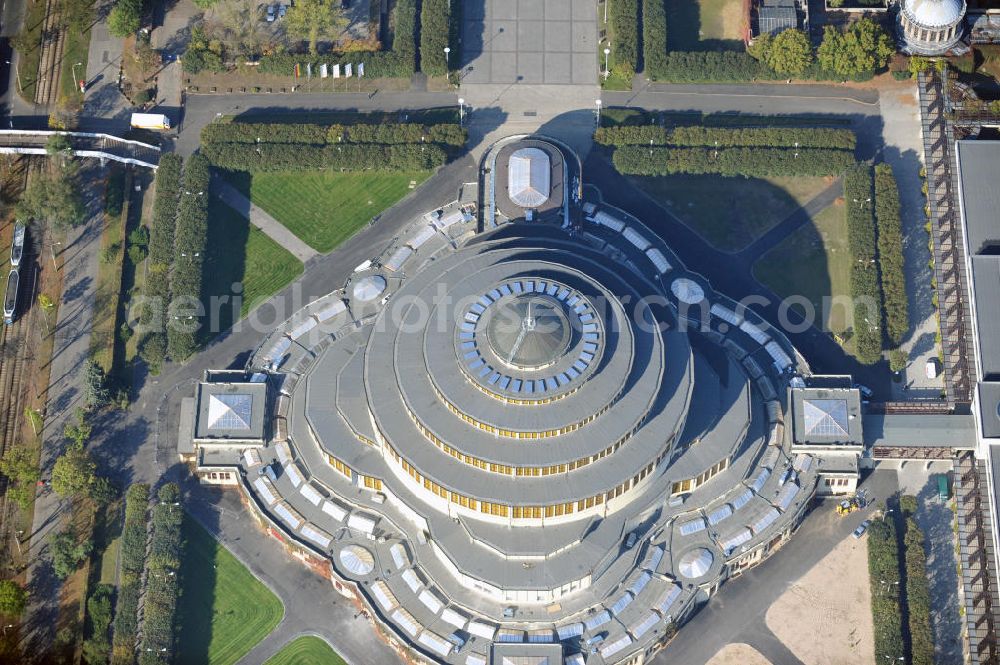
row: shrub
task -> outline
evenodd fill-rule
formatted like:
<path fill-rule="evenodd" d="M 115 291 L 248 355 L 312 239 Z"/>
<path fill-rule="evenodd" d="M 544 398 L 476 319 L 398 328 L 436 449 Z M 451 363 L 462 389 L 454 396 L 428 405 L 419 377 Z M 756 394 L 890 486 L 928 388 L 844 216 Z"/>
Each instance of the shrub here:
<path fill-rule="evenodd" d="M 845 78 L 871 73 L 886 66 L 896 50 L 893 42 L 881 26 L 868 18 L 863 18 L 842 30 L 830 25 L 825 26 L 823 39 L 816 53 L 817 61 L 822 68 Z"/>
<path fill-rule="evenodd" d="M 178 201 L 181 183 L 181 158 L 172 152 L 161 156 L 155 179 L 155 198 L 149 228 L 149 267 L 150 278 L 145 281 L 143 306 L 139 313 L 140 325 L 146 334 L 139 346 L 140 355 L 155 372 L 166 356 L 167 342 L 165 328 L 167 302 L 170 293 L 169 274 L 173 259 L 173 251 Z"/>
<path fill-rule="evenodd" d="M 904 269 L 903 242 L 900 213 L 900 203 L 897 185 L 892 169 L 888 164 L 879 164 L 875 169 L 875 210 L 878 227 L 878 257 L 885 312 L 886 336 L 891 346 L 899 345 L 909 330 L 908 301 Z"/>
<path fill-rule="evenodd" d="M 263 143 L 324 145 L 328 143 L 370 143 L 393 144 L 418 143 L 438 143 L 451 146 L 463 146 L 466 140 L 467 130 L 455 124 L 424 125 L 413 123 L 392 123 L 341 125 L 262 123 L 236 123 L 214 123 L 204 126 L 201 135 L 202 143 L 245 143 L 250 144 Z"/>
<path fill-rule="evenodd" d="M 176 485 L 168 484 L 160 491 L 160 502 L 152 508 L 152 528 L 146 572 L 146 592 L 143 605 L 144 609 L 143 627 L 139 663 L 172 663 L 176 624 L 176 606 L 179 595 L 179 573 L 183 547 L 182 534 L 183 510 L 173 501 L 165 500 L 164 496 L 176 498 L 175 494 L 162 491 L 172 487 L 176 489 Z"/>
<path fill-rule="evenodd" d="M 229 170 L 256 172 L 331 169 L 345 171 L 375 170 L 380 171 L 423 170 L 435 168 L 444 164 L 447 155 L 439 145 L 389 145 L 351 144 L 322 146 L 274 144 L 208 144 L 203 146 L 204 155 L 217 167 Z"/>
<path fill-rule="evenodd" d="M 769 177 L 774 176 L 805 175 L 814 176 L 840 174 L 853 162 L 853 154 L 849 151 L 829 149 L 810 149 L 794 150 L 775 148 L 738 147 L 717 149 L 703 147 L 677 148 L 626 146 L 616 149 L 612 162 L 621 173 L 633 175 L 660 176 L 678 173 L 703 174 L 718 174 L 728 176 Z"/>
<path fill-rule="evenodd" d="M 853 131 L 845 129 L 791 127 L 787 128 L 756 127 L 746 128 L 722 128 L 699 126 L 681 126 L 670 129 L 656 125 L 602 127 L 595 130 L 595 141 L 600 144 L 617 146 L 630 145 L 659 145 L 721 147 L 742 146 L 820 148 L 830 148 L 853 150 L 856 144 L 856 138 Z"/>
<path fill-rule="evenodd" d="M 211 174 L 208 160 L 200 154 L 194 154 L 188 161 L 184 170 L 183 190 L 180 196 L 174 242 L 174 263 L 170 278 L 172 303 L 176 303 L 189 310 L 201 301 L 203 277 L 203 262 L 207 239 L 207 223 L 210 181 Z M 176 360 L 186 359 L 197 349 L 200 312 L 196 311 L 185 319 L 181 314 L 167 325 L 168 355 Z"/>
<path fill-rule="evenodd" d="M 105 213 L 112 217 L 120 216 L 122 212 L 124 200 L 124 184 L 125 176 L 123 170 L 115 169 L 108 178 L 105 193 Z"/>
<path fill-rule="evenodd" d="M 874 520 L 868 530 L 868 558 L 874 630 L 874 649 L 876 662 L 895 661 L 904 653 L 900 604 L 899 573 L 899 554 L 895 529 L 891 520 Z"/>
<path fill-rule="evenodd" d="M 445 57 L 444 48 L 449 45 L 450 19 L 450 0 L 422 0 L 420 19 L 420 69 L 429 76 L 444 76 L 448 70 Z M 453 57 L 458 57 L 460 53 L 456 52 Z"/>
<path fill-rule="evenodd" d="M 660 80 L 676 82 L 738 82 L 749 81 L 761 78 L 772 79 L 776 76 L 763 64 L 745 52 L 731 51 L 698 51 L 690 52 L 674 51 L 667 54 L 665 69 L 657 76 Z"/>
<path fill-rule="evenodd" d="M 143 8 L 143 0 L 117 0 L 114 5 L 108 17 L 108 30 L 114 37 L 124 38 L 136 32 L 140 27 Z"/>
<path fill-rule="evenodd" d="M 930 596 L 924 547 L 924 535 L 913 517 L 906 517 L 906 532 L 904 537 L 906 581 L 906 597 L 911 648 L 911 664 L 916 665 L 934 665 L 934 648 L 930 614 Z"/>
<path fill-rule="evenodd" d="M 612 32 L 612 36 L 611 67 L 614 73 L 622 78 L 630 80 L 638 69 L 638 0 L 616 0 L 608 6 L 608 17 Z"/>
<path fill-rule="evenodd" d="M 668 65 L 667 26 L 665 4 L 665 0 L 643 0 L 643 40 L 644 70 L 647 78 L 654 80 L 661 78 L 667 70 Z"/>
<path fill-rule="evenodd" d="M 112 665 L 124 664 L 134 662 L 134 651 L 136 639 L 139 586 L 146 555 L 146 515 L 149 499 L 149 486 L 142 484 L 134 484 L 126 491 L 124 524 L 120 544 L 120 574 L 118 594 L 115 610 L 114 626 L 112 646 Z"/>
<path fill-rule="evenodd" d="M 876 243 L 872 199 L 872 182 L 871 167 L 866 164 L 858 164 L 846 173 L 844 185 L 846 203 L 848 207 L 847 216 L 849 246 L 852 260 L 851 279 L 851 294 L 854 301 L 854 329 L 858 359 L 865 364 L 873 364 L 881 358 L 882 345 L 881 324 L 883 318 L 876 260 Z"/>

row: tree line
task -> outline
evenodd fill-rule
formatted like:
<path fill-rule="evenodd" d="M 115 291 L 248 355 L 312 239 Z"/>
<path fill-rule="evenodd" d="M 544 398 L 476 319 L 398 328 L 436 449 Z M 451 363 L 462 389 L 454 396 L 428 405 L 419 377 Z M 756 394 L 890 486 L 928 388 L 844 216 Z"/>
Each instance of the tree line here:
<path fill-rule="evenodd" d="M 875 207 L 878 235 L 878 258 L 885 309 L 886 337 L 890 346 L 899 346 L 909 329 L 908 301 L 904 268 L 903 237 L 901 223 L 899 194 L 895 177 L 890 166 L 883 163 L 875 167 L 874 187 L 875 191 Z"/>
<path fill-rule="evenodd" d="M 716 149 L 707 147 L 658 147 L 624 146 L 615 150 L 612 159 L 614 165 L 619 172 L 629 175 L 660 176 L 683 173 L 688 174 L 717 174 L 727 176 L 767 177 L 780 176 L 819 176 L 840 174 L 854 162 L 853 151 L 818 148 L 797 150 L 784 148 L 736 147 Z"/>
<path fill-rule="evenodd" d="M 900 591 L 899 558 L 896 529 L 893 519 L 872 520 L 868 530 L 868 539 L 867 548 L 874 636 L 874 647 L 876 662 L 896 661 L 904 655 Z"/>
<path fill-rule="evenodd" d="M 643 145 L 665 146 L 772 147 L 830 148 L 846 150 L 854 150 L 856 143 L 855 133 L 848 129 L 805 127 L 789 127 L 785 128 L 763 127 L 729 128 L 698 126 L 680 126 L 671 128 L 658 125 L 621 125 L 613 127 L 600 127 L 594 132 L 595 143 L 610 146 Z"/>
<path fill-rule="evenodd" d="M 136 643 L 138 632 L 138 609 L 142 572 L 145 564 L 147 536 L 147 513 L 149 501 L 149 486 L 144 484 L 134 484 L 126 491 L 124 524 L 120 544 L 120 567 L 118 591 L 113 628 L 111 665 L 131 665 L 134 661 Z"/>
<path fill-rule="evenodd" d="M 449 72 L 444 50 L 450 43 L 451 21 L 450 0 L 422 0 L 420 18 L 420 70 L 429 76 L 443 76 Z M 460 54 L 456 48 L 453 55 L 456 63 Z"/>
<path fill-rule="evenodd" d="M 361 171 L 365 170 L 382 171 L 429 170 L 443 165 L 447 160 L 447 152 L 440 145 L 404 144 L 393 145 L 373 144 L 350 144 L 321 146 L 302 144 L 276 144 L 212 143 L 201 146 L 205 155 L 215 167 L 233 171 L 262 172 L 330 169 L 344 171 Z"/>
<path fill-rule="evenodd" d="M 608 19 L 612 34 L 611 68 L 615 75 L 630 81 L 638 69 L 639 64 L 638 60 L 639 50 L 638 23 L 639 17 L 637 0 L 616 0 L 608 5 Z"/>
<path fill-rule="evenodd" d="M 139 665 L 149 665 L 173 662 L 174 658 L 177 621 L 177 604 L 180 594 L 180 568 L 183 551 L 182 531 L 183 513 L 179 501 L 179 490 L 176 484 L 170 483 L 163 486 L 158 493 L 158 503 L 152 507 L 152 533 L 146 565 L 146 582 L 143 607 L 142 639 L 139 650 Z"/>
<path fill-rule="evenodd" d="M 850 283 L 853 302 L 854 335 L 857 357 L 862 363 L 872 364 L 881 359 L 883 307 L 876 259 L 877 253 L 872 184 L 872 169 L 868 163 L 854 165 L 845 175 L 844 188 L 847 210 L 848 242 L 852 261 Z"/>
<path fill-rule="evenodd" d="M 205 126 L 201 133 L 201 144 L 222 143 L 284 143 L 321 145 L 332 143 L 418 144 L 429 143 L 459 147 L 465 144 L 468 131 L 456 124 L 443 124 L 425 125 L 417 123 L 397 123 L 334 125 L 303 123 L 234 123 L 212 123 Z"/>

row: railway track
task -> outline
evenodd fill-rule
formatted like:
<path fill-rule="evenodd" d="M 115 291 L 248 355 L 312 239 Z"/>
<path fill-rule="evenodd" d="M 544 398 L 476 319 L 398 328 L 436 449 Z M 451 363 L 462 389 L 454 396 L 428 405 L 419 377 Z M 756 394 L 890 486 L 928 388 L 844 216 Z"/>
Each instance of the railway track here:
<path fill-rule="evenodd" d="M 62 61 L 65 38 L 62 22 L 62 3 L 58 0 L 46 0 L 46 12 L 43 25 L 38 77 L 35 88 L 34 101 L 36 105 L 48 105 L 56 101 L 57 87 L 60 73 L 59 68 Z"/>

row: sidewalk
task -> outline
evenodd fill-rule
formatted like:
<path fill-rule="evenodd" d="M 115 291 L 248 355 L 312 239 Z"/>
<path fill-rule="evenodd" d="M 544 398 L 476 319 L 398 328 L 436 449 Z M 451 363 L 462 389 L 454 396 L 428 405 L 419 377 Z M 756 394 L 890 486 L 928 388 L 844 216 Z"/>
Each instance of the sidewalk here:
<path fill-rule="evenodd" d="M 297 237 L 292 232 L 262 209 L 256 206 L 222 177 L 213 178 L 213 185 L 217 195 L 223 203 L 232 208 L 248 219 L 255 226 L 304 263 L 319 255 L 318 252 Z"/>
<path fill-rule="evenodd" d="M 99 122 L 101 130 L 115 133 L 128 129 L 129 113 L 130 109 L 127 101 L 118 89 L 118 81 L 123 49 L 123 40 L 113 37 L 109 32 L 106 18 L 113 2 L 109 0 L 99 0 L 95 7 L 95 15 L 104 18 L 96 22 L 92 28 L 87 62 L 85 99 L 83 117 L 87 118 L 88 128 L 95 129 L 94 123 Z"/>
<path fill-rule="evenodd" d="M 85 194 L 90 215 L 81 226 L 67 232 L 59 251 L 63 266 L 63 291 L 60 300 L 50 372 L 40 466 L 43 479 L 50 479 L 55 460 L 65 448 L 64 425 L 72 419 L 76 408 L 83 405 L 84 364 L 90 354 L 90 342 L 103 216 L 103 197 L 96 187 Z M 25 578 L 29 591 L 29 603 L 24 614 L 24 653 L 31 654 L 36 662 L 43 662 L 55 638 L 59 608 L 59 583 L 54 574 L 49 557 L 41 555 L 47 551 L 47 540 L 50 534 L 57 531 L 65 503 L 49 488 L 36 498 L 30 545 L 31 561 Z M 101 183 L 100 168 L 95 161 L 84 165 L 81 183 Z"/>

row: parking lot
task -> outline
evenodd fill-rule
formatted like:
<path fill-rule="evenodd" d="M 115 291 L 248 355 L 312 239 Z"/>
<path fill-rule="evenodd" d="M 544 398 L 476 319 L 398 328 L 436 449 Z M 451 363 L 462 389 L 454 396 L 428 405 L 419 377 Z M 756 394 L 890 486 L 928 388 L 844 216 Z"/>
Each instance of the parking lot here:
<path fill-rule="evenodd" d="M 591 0 L 473 0 L 466 3 L 464 9 L 462 68 L 463 83 L 500 84 L 526 83 L 531 84 L 595 84 L 597 80 L 597 4 Z"/>

